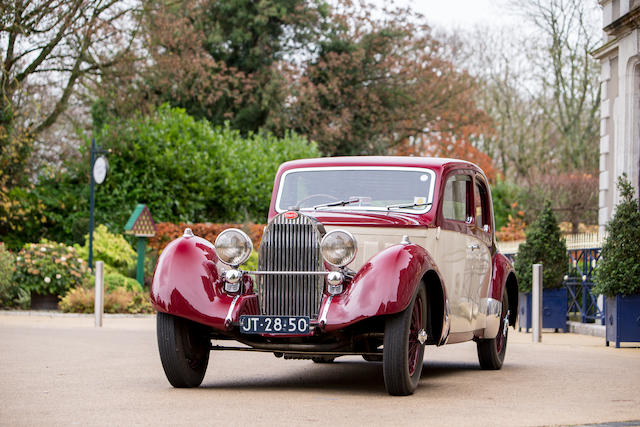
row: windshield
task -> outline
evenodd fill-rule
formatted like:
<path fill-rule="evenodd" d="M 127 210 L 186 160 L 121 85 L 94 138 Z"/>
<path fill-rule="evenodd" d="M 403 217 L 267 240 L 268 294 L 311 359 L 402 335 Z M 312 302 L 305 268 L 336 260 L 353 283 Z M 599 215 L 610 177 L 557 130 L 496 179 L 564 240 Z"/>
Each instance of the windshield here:
<path fill-rule="evenodd" d="M 312 210 L 355 210 L 404 211 L 414 213 L 425 213 L 431 208 L 435 173 L 429 169 L 392 167 L 324 167 L 295 169 L 285 172 L 281 179 L 276 202 L 276 209 L 281 212 L 291 209 Z"/>

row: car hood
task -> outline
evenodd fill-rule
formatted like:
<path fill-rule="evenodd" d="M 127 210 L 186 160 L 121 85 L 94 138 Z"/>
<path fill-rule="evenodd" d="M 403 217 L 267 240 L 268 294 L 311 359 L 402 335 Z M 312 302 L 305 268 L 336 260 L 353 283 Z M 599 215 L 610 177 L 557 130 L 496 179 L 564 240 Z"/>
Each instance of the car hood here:
<path fill-rule="evenodd" d="M 401 227 L 408 227 L 427 226 L 431 224 L 432 220 L 430 216 L 395 212 L 374 212 L 352 211 L 339 211 L 341 212 L 323 210 L 325 211 L 302 211 L 300 213 L 314 218 L 324 225 L 358 226 Z"/>

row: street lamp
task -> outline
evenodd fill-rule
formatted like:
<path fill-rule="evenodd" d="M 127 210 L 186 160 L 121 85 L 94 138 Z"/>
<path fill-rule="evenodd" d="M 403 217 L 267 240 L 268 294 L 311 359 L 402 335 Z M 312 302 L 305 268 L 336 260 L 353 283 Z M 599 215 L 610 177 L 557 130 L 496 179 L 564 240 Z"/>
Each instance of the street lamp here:
<path fill-rule="evenodd" d="M 94 137 L 91 141 L 91 151 L 90 160 L 91 164 L 90 185 L 90 211 L 89 234 L 89 258 L 88 260 L 89 268 L 93 269 L 93 241 L 94 219 L 95 197 L 95 184 L 100 184 L 104 182 L 108 169 L 108 159 L 102 154 L 107 154 L 110 150 L 103 150 L 96 146 Z M 97 154 L 99 157 L 95 158 Z"/>

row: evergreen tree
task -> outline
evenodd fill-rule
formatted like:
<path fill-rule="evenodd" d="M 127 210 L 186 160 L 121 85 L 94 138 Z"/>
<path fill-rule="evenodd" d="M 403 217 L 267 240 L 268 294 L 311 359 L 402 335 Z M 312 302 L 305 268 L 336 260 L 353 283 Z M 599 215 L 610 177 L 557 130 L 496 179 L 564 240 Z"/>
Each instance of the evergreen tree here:
<path fill-rule="evenodd" d="M 565 239 L 561 235 L 557 220 L 550 207 L 550 202 L 547 201 L 538 217 L 526 232 L 526 241 L 520 245 L 515 264 L 515 268 L 520 290 L 524 292 L 530 292 L 532 287 L 532 264 L 543 264 L 543 288 L 549 289 L 561 287 L 564 276 L 567 270 L 568 257 Z"/>
<path fill-rule="evenodd" d="M 595 276 L 596 287 L 594 291 L 608 296 L 623 295 L 631 295 L 640 293 L 640 213 L 638 209 L 638 199 L 634 198 L 634 189 L 624 173 L 618 180 L 617 185 L 623 200 L 617 205 L 615 214 L 606 226 L 607 238 L 603 245 L 601 256 Z"/>

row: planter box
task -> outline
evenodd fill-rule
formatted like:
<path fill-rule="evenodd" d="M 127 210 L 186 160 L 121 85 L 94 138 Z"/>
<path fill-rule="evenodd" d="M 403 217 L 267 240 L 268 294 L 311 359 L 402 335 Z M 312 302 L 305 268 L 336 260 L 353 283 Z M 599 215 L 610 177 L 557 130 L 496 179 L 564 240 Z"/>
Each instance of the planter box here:
<path fill-rule="evenodd" d="M 43 295 L 38 294 L 34 292 L 31 292 L 31 310 L 58 310 L 58 296 L 49 294 Z"/>
<path fill-rule="evenodd" d="M 568 302 L 568 295 L 566 287 L 556 289 L 543 289 L 542 304 L 542 328 L 559 330 L 560 328 L 566 333 Z M 523 328 L 527 333 L 532 327 L 532 316 L 531 312 L 532 302 L 532 294 L 519 292 L 519 306 L 518 321 L 519 331 Z"/>
<path fill-rule="evenodd" d="M 615 342 L 616 348 L 620 348 L 620 342 L 640 342 L 640 294 L 627 296 L 606 297 L 606 345 L 608 346 L 610 341 Z"/>

